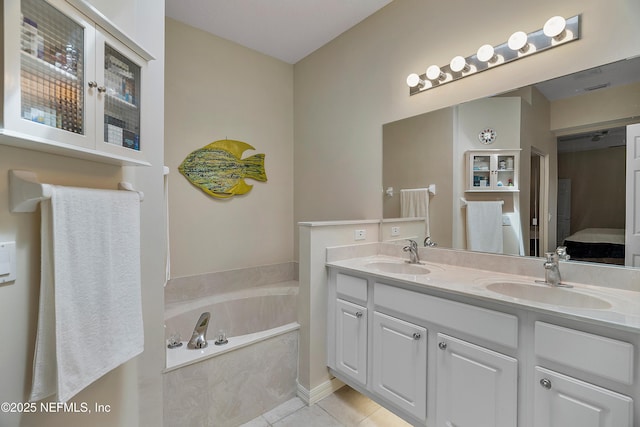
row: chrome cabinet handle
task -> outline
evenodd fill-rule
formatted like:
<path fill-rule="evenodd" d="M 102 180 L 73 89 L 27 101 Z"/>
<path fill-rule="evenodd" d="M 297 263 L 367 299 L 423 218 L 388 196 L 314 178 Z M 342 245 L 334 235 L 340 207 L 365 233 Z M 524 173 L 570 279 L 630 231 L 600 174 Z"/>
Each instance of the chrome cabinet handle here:
<path fill-rule="evenodd" d="M 415 340 L 419 340 L 421 338 L 421 334 L 416 332 L 414 333 L 413 334 L 413 339 Z"/>
<path fill-rule="evenodd" d="M 355 313 L 355 315 L 357 318 L 361 318 L 363 315 L 363 313 L 359 311 Z"/>
<path fill-rule="evenodd" d="M 103 93 L 105 93 L 107 89 L 105 86 L 100 86 L 97 88 L 98 92 Z"/>
<path fill-rule="evenodd" d="M 438 346 L 441 350 L 445 350 L 447 347 L 447 343 L 445 342 L 440 342 L 439 341 Z"/>
<path fill-rule="evenodd" d="M 540 382 L 541 386 L 546 389 L 551 389 L 552 385 L 550 380 L 546 378 L 544 378 L 540 380 Z"/>
<path fill-rule="evenodd" d="M 98 86 L 97 82 L 93 81 L 89 81 L 88 84 L 89 88 L 96 88 Z"/>

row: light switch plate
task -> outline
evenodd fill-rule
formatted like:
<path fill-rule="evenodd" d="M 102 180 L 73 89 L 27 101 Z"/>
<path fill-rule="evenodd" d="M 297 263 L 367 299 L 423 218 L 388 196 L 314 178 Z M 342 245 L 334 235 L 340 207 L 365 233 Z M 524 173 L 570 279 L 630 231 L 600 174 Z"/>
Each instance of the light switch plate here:
<path fill-rule="evenodd" d="M 400 227 L 398 226 L 392 226 L 391 229 L 391 236 L 395 237 L 400 235 Z"/>
<path fill-rule="evenodd" d="M 15 242 L 0 242 L 0 284 L 11 282 L 16 280 L 16 246 Z"/>

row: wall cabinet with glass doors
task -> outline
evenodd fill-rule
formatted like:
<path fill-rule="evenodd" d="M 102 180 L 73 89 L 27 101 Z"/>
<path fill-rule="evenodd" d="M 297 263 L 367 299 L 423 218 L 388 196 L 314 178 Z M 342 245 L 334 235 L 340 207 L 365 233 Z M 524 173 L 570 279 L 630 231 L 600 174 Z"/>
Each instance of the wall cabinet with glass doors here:
<path fill-rule="evenodd" d="M 519 165 L 519 150 L 509 150 L 498 149 L 494 150 L 467 151 L 467 183 L 465 192 L 514 192 L 518 191 Z"/>
<path fill-rule="evenodd" d="M 16 2 L 4 1 L 4 41 L 3 45 L 4 69 L 2 124 L 0 131 L 0 143 L 30 149 L 115 164 L 148 165 L 144 155 L 147 142 L 141 131 L 141 108 L 143 104 L 143 87 L 146 64 L 152 57 L 82 0 L 72 0 L 76 8 L 61 0 L 21 0 Z"/>

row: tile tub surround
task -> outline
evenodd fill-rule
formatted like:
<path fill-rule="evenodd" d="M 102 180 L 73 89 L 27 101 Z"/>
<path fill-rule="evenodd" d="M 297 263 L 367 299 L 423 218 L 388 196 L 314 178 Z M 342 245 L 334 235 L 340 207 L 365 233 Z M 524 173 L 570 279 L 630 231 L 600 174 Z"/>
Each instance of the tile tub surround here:
<path fill-rule="evenodd" d="M 224 329 L 230 341 L 239 336 L 245 338 L 254 332 L 279 330 L 278 335 L 258 338 L 233 349 L 228 348 L 200 360 L 178 363 L 179 367 L 164 372 L 163 379 L 164 403 L 164 424 L 170 426 L 176 425 L 199 426 L 237 426 L 296 396 L 299 328 L 288 327 L 297 322 L 297 298 L 298 292 L 297 263 L 290 262 L 281 264 L 218 272 L 195 276 L 172 279 L 165 288 L 165 336 L 179 331 L 183 341 L 188 341 L 198 318 L 202 312 L 209 311 L 211 315 L 207 336 L 211 348 L 219 330 Z M 167 349 L 167 356 L 174 350 Z"/>
<path fill-rule="evenodd" d="M 182 341 L 188 341 L 199 317 L 204 312 L 211 312 L 207 335 L 207 340 L 213 341 L 220 330 L 224 330 L 228 337 L 239 336 L 270 329 L 297 321 L 298 282 L 290 281 L 271 285 L 240 290 L 219 295 L 213 295 L 197 299 L 168 305 L 165 310 L 165 338 L 168 339 L 172 334 L 179 333 Z"/>
<path fill-rule="evenodd" d="M 165 373 L 163 379 L 164 405 L 164 425 L 171 426 L 210 427 L 231 427 L 241 425 L 293 398 L 296 394 L 298 331 L 293 331 L 238 350 L 227 353 Z"/>
<path fill-rule="evenodd" d="M 165 288 L 165 305 L 192 300 L 213 295 L 217 295 L 249 288 L 265 286 L 290 281 L 298 281 L 298 265 L 295 261 L 285 263 L 239 269 L 215 272 L 199 275 L 174 278 L 170 279 Z"/>

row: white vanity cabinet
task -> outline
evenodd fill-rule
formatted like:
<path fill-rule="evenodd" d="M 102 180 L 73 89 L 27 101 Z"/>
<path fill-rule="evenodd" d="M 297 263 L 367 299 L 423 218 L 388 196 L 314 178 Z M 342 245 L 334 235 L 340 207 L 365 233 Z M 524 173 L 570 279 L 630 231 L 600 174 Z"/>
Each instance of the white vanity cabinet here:
<path fill-rule="evenodd" d="M 384 255 L 328 262 L 328 294 L 327 365 L 337 378 L 359 390 L 416 426 L 457 427 L 640 427 L 640 368 L 637 351 L 640 341 L 637 294 L 628 291 L 584 288 L 581 292 L 597 292 L 615 307 L 610 311 L 523 303 L 494 298 L 481 284 L 488 282 L 497 283 L 496 273 L 447 265 L 434 266 L 430 274 L 421 276 L 373 271 L 367 267 L 379 258 L 404 265 L 404 259 L 390 260 Z M 357 324 L 357 312 L 367 325 Z"/>
<path fill-rule="evenodd" d="M 630 343 L 539 321 L 535 325 L 535 352 L 539 366 L 535 366 L 534 397 L 534 407 L 535 427 L 556 427 L 572 425 L 583 427 L 633 427 L 633 400 L 628 396 L 612 391 L 593 382 L 606 381 L 625 387 L 633 384 L 634 376 L 634 346 Z M 575 376 L 588 376 L 592 382 L 585 381 Z M 565 370 L 572 370 L 573 376 L 560 372 Z M 548 369 L 542 366 L 549 366 L 555 369 Z"/>
<path fill-rule="evenodd" d="M 144 153 L 147 142 L 141 132 L 141 110 L 143 94 L 143 83 L 147 62 L 153 58 L 83 0 L 27 0 L 11 1 L 5 0 L 2 5 L 3 11 L 4 37 L 2 43 L 4 78 L 1 91 L 3 104 L 0 120 L 0 143 L 13 146 L 114 164 L 148 165 Z"/>
<path fill-rule="evenodd" d="M 453 337 L 439 333 L 437 337 L 437 367 L 436 426 L 512 427 L 517 425 L 517 408 L 518 364 L 516 359 Z"/>
<path fill-rule="evenodd" d="M 519 166 L 519 150 L 515 150 L 493 149 L 494 150 L 481 150 L 467 151 L 466 155 L 467 159 L 467 183 L 465 192 L 518 192 Z"/>
<path fill-rule="evenodd" d="M 330 268 L 328 287 L 328 366 L 338 378 L 366 393 L 383 404 L 388 404 L 416 426 L 434 422 L 439 426 L 515 426 L 517 422 L 518 363 L 515 358 L 500 353 L 491 346 L 502 349 L 516 349 L 518 340 L 518 321 L 515 316 L 422 293 L 392 285 L 372 276 L 353 274 Z M 469 342 L 454 337 L 455 333 L 463 335 Z M 435 413 L 428 414 L 429 407 L 435 408 Z M 429 354 L 437 357 L 429 361 Z"/>
<path fill-rule="evenodd" d="M 374 311 L 372 340 L 373 344 L 372 365 L 373 391 L 419 419 L 426 419 L 427 389 L 427 332 L 426 328 Z"/>

